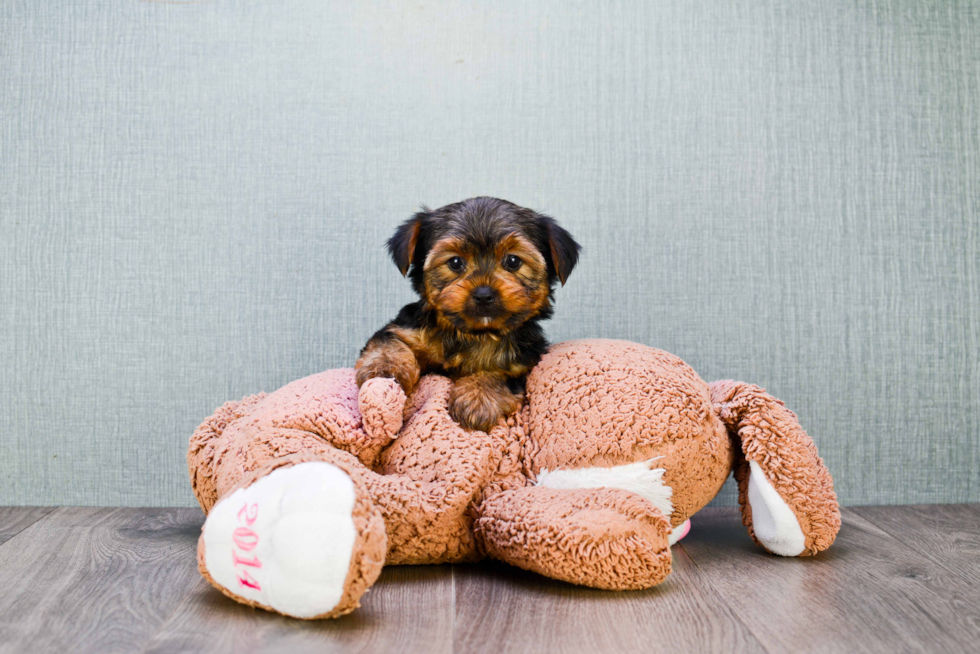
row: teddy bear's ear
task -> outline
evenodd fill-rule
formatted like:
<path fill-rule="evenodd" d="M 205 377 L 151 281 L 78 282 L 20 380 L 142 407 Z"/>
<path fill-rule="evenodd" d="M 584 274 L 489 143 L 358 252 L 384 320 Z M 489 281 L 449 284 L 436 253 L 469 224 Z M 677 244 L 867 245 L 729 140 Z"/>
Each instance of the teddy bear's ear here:
<path fill-rule="evenodd" d="M 414 258 L 424 220 L 429 216 L 429 210 L 423 206 L 422 210 L 400 225 L 394 234 L 387 242 L 387 247 L 389 254 L 403 276 L 407 275 Z"/>

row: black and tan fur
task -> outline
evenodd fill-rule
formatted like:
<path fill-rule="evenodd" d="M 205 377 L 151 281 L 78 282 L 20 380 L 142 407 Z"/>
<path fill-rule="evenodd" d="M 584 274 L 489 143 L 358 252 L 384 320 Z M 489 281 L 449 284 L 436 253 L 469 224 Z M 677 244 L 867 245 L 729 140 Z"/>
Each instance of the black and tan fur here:
<path fill-rule="evenodd" d="M 525 376 L 549 347 L 539 322 L 551 317 L 554 283 L 564 283 L 576 263 L 580 246 L 553 219 L 503 200 L 479 196 L 432 211 L 424 209 L 402 224 L 388 242 L 388 250 L 400 271 L 410 279 L 421 300 L 403 307 L 394 320 L 374 334 L 364 347 L 356 364 L 358 386 L 375 377 L 394 377 L 409 394 L 414 389 L 421 374 L 433 372 L 449 375 L 455 382 L 450 401 L 451 414 L 464 427 L 487 431 L 522 405 Z"/>

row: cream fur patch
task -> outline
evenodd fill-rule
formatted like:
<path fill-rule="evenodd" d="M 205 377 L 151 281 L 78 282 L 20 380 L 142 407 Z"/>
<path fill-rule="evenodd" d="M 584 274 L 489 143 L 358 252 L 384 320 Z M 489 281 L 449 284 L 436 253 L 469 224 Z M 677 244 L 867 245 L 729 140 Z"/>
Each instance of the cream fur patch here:
<path fill-rule="evenodd" d="M 234 594 L 295 617 L 307 618 L 330 612 L 342 598 L 356 536 L 352 515 L 355 498 L 354 484 L 342 470 L 326 462 L 309 462 L 277 469 L 248 487 L 236 491 L 215 505 L 204 524 L 205 565 L 213 580 Z"/>
<path fill-rule="evenodd" d="M 537 476 L 537 485 L 557 489 L 600 488 L 618 488 L 638 494 L 652 503 L 666 518 L 672 514 L 672 488 L 663 483 L 664 468 L 651 468 L 656 459 L 612 467 L 596 467 L 572 469 L 559 469 L 552 471 L 543 468 Z"/>
<path fill-rule="evenodd" d="M 779 495 L 767 478 L 758 463 L 749 460 L 750 472 L 748 491 L 748 501 L 751 508 L 753 530 L 757 539 L 772 553 L 784 556 L 796 556 L 803 552 L 805 545 L 805 537 L 793 511 Z"/>

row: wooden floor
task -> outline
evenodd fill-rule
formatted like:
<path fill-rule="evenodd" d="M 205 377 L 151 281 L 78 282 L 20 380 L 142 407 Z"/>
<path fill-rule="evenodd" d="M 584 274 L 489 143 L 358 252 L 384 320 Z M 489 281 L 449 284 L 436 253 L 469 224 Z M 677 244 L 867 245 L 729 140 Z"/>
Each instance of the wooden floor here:
<path fill-rule="evenodd" d="M 305 623 L 242 606 L 223 597 L 198 576 L 194 551 L 203 517 L 198 509 L 0 508 L 0 651 L 7 652 L 489 652 L 731 652 L 980 651 L 980 505 L 847 508 L 840 536 L 832 549 L 812 559 L 783 559 L 762 553 L 749 540 L 734 509 L 707 509 L 694 517 L 691 534 L 674 548 L 674 571 L 666 583 L 649 591 L 615 593 L 580 588 L 493 563 L 452 566 L 396 567 L 387 569 L 356 613 L 338 620 Z"/>

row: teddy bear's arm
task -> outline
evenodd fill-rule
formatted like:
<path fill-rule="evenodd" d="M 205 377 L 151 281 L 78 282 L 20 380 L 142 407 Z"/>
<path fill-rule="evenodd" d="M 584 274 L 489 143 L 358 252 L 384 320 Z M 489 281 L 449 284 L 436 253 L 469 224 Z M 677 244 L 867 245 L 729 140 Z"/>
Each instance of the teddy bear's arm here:
<path fill-rule="evenodd" d="M 712 402 L 718 414 L 729 430 L 741 443 L 741 455 L 735 467 L 735 475 L 739 488 L 739 499 L 744 523 L 754 541 L 771 552 L 786 556 L 813 555 L 831 546 L 840 527 L 840 513 L 832 479 L 812 440 L 800 425 L 795 414 L 780 401 L 758 386 L 741 382 L 720 381 L 710 384 Z"/>
<path fill-rule="evenodd" d="M 248 414 L 265 396 L 264 392 L 259 394 L 245 397 L 240 401 L 229 401 L 220 407 L 199 425 L 190 438 L 187 459 L 192 489 L 205 513 L 213 506 L 218 497 L 214 474 L 215 459 L 220 447 L 225 429 L 241 417 Z"/>
<path fill-rule="evenodd" d="M 361 414 L 364 437 L 357 440 L 350 449 L 367 467 L 374 467 L 381 450 L 395 439 L 402 426 L 406 397 L 404 391 L 394 379 L 375 378 L 367 381 L 358 390 L 358 408 Z"/>
<path fill-rule="evenodd" d="M 650 503 L 635 493 L 613 488 L 556 489 L 537 486 L 505 491 L 491 497 L 482 504 L 475 529 L 489 555 L 516 566 L 554 578 L 591 587 L 616 590 L 649 588 L 660 583 L 671 571 L 671 555 L 668 539 L 671 529 L 669 521 Z"/>
<path fill-rule="evenodd" d="M 374 467 L 382 450 L 395 439 L 402 425 L 406 396 L 395 380 L 382 378 L 370 379 L 359 390 L 354 381 L 352 370 L 347 369 L 323 373 L 293 383 L 267 396 L 259 411 L 255 412 L 239 427 L 255 433 L 247 440 L 280 439 L 302 439 L 291 445 L 307 441 L 310 436 L 357 457 L 360 462 L 369 468 Z"/>

